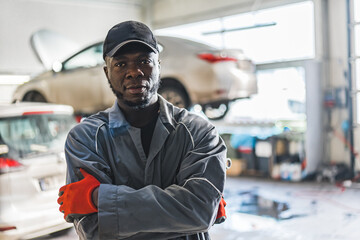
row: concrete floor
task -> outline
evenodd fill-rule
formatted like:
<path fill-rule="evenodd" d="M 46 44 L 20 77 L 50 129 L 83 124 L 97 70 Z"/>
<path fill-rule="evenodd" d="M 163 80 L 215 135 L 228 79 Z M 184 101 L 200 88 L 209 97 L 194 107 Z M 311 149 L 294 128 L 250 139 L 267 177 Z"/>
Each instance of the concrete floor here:
<path fill-rule="evenodd" d="M 360 185 L 354 183 L 347 187 L 341 187 L 328 183 L 306 182 L 290 182 L 276 181 L 263 178 L 238 177 L 227 179 L 225 198 L 227 205 L 226 209 L 228 218 L 225 223 L 219 225 L 215 225 L 210 231 L 213 240 L 334 240 L 360 240 Z M 78 239 L 74 230 L 72 229 L 64 235 L 54 238 L 45 237 L 40 239 L 54 239 L 61 240 Z"/>
<path fill-rule="evenodd" d="M 264 240 L 331 240 L 335 239 L 342 240 L 360 240 L 360 186 L 354 183 L 347 187 L 341 187 L 328 183 L 306 182 L 285 182 L 275 181 L 268 179 L 238 177 L 240 178 L 228 178 L 226 186 L 225 198 L 228 203 L 228 219 L 224 224 L 216 226 L 212 229 L 212 233 L 213 239 L 242 240 Z"/>

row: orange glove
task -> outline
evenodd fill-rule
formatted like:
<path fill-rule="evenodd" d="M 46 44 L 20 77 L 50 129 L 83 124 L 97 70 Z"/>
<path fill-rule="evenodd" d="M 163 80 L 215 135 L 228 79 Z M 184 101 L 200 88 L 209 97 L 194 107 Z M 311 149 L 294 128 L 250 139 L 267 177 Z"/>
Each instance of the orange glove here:
<path fill-rule="evenodd" d="M 225 209 L 226 203 L 223 197 L 222 197 L 220 202 L 219 205 L 217 216 L 215 222 L 215 224 L 219 224 L 225 221 L 227 217 L 226 216 Z"/>
<path fill-rule="evenodd" d="M 74 218 L 80 217 L 89 214 L 93 213 L 98 212 L 97 208 L 94 204 L 92 200 L 92 192 L 101 184 L 96 178 L 89 174 L 83 169 L 80 168 L 80 172 L 81 172 L 84 178 L 82 180 L 64 186 L 60 188 L 59 193 L 59 197 L 57 201 L 60 206 L 60 212 L 64 213 L 64 217 L 67 222 L 73 222 Z"/>

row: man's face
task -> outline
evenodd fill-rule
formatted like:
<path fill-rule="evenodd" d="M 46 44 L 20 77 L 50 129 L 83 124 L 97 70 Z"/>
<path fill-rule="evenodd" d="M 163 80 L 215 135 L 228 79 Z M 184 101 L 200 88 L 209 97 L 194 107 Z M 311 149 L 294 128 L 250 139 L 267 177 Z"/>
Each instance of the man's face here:
<path fill-rule="evenodd" d="M 144 108 L 156 102 L 157 100 L 157 92 L 160 82 L 160 67 L 157 53 L 152 52 L 149 48 L 142 44 L 136 43 L 129 43 L 120 49 L 115 56 L 111 58 L 107 57 L 106 60 L 106 64 L 104 70 L 112 90 L 120 102 L 135 109 L 139 109 Z"/>

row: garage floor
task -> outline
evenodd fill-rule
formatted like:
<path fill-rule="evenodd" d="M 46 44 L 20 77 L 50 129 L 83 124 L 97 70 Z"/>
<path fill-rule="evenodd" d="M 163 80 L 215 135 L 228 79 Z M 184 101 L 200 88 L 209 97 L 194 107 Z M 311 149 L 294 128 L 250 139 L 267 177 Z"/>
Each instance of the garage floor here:
<path fill-rule="evenodd" d="M 213 239 L 242 240 L 261 240 L 265 239 L 270 240 L 331 240 L 335 239 L 342 240 L 360 240 L 360 185 L 354 183 L 347 187 L 343 187 L 328 183 L 306 182 L 298 182 L 300 183 L 275 181 L 268 179 L 238 177 L 240 178 L 228 178 L 225 195 L 228 205 L 228 219 L 224 224 L 216 226 L 212 229 L 212 233 Z"/>
<path fill-rule="evenodd" d="M 355 183 L 348 187 L 343 187 L 328 183 L 306 182 L 290 182 L 276 181 L 264 178 L 240 177 L 227 179 L 225 198 L 228 204 L 226 208 L 228 217 L 227 221 L 222 224 L 214 226 L 211 230 L 212 240 L 326 240 L 360 240 L 360 185 Z M 73 229 L 65 235 L 54 238 L 45 237 L 40 239 L 78 239 Z"/>

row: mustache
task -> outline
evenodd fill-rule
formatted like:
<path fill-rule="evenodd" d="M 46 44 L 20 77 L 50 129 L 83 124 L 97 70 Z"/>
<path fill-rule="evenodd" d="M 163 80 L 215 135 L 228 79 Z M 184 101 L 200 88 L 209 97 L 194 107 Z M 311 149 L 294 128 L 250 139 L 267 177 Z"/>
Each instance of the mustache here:
<path fill-rule="evenodd" d="M 132 102 L 124 100 L 123 94 L 119 91 L 115 89 L 115 88 L 112 84 L 108 78 L 108 81 L 109 85 L 112 91 L 117 98 L 123 100 L 126 105 L 136 110 L 142 109 L 148 106 L 153 95 L 156 94 L 161 84 L 161 82 L 160 73 L 156 81 L 151 81 L 154 83 L 148 82 L 146 85 L 147 90 L 148 88 L 148 94 L 147 94 L 145 99 L 139 102 Z M 133 84 L 129 86 L 144 86 L 141 84 Z M 125 86 L 121 87 L 125 90 L 126 88 Z"/>

